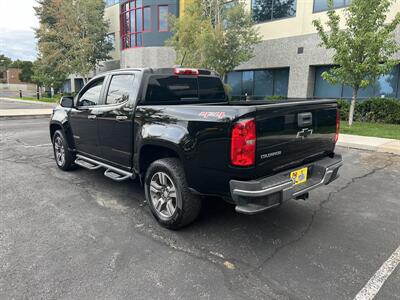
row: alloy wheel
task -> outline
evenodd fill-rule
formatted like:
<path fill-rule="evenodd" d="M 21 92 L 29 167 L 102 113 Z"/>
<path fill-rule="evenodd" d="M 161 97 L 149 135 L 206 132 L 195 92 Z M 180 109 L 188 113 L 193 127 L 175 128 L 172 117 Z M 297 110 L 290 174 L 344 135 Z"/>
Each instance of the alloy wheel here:
<path fill-rule="evenodd" d="M 162 172 L 156 172 L 152 177 L 150 181 L 150 195 L 153 206 L 160 217 L 168 219 L 172 217 L 176 211 L 177 205 L 177 195 L 176 188 L 172 180 L 166 173 Z"/>
<path fill-rule="evenodd" d="M 60 136 L 58 136 L 55 138 L 54 145 L 55 155 L 56 161 L 59 166 L 63 166 L 65 162 L 65 151 L 64 146 L 62 140 Z"/>

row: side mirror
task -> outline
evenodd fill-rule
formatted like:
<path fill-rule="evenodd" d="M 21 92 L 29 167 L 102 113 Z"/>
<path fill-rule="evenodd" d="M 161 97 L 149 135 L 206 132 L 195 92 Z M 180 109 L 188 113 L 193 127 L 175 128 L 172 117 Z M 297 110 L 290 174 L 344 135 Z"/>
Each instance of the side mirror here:
<path fill-rule="evenodd" d="M 70 96 L 63 96 L 60 101 L 60 105 L 63 107 L 68 108 L 72 108 L 74 105 L 74 98 Z"/>

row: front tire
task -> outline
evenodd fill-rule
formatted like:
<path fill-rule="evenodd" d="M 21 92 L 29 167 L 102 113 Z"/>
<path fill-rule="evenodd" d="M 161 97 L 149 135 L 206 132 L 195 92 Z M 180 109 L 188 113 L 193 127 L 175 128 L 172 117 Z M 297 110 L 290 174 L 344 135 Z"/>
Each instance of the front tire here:
<path fill-rule="evenodd" d="M 75 156 L 69 149 L 66 139 L 62 131 L 58 130 L 54 133 L 53 138 L 53 149 L 54 155 L 57 165 L 61 170 L 66 171 L 73 169 Z"/>
<path fill-rule="evenodd" d="M 146 173 L 145 180 L 145 192 L 148 203 L 152 213 L 159 223 L 163 226 L 169 229 L 178 229 L 190 224 L 198 217 L 201 209 L 201 200 L 198 196 L 194 195 L 190 192 L 186 181 L 186 177 L 181 162 L 176 158 L 166 158 L 155 161 L 151 164 Z"/>

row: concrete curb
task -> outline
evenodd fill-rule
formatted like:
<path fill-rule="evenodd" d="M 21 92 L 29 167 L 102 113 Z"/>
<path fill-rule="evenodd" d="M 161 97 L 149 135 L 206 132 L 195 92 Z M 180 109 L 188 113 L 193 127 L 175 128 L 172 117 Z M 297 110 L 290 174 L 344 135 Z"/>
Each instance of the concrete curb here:
<path fill-rule="evenodd" d="M 4 109 L 0 110 L 0 117 L 1 119 L 8 118 L 21 118 L 44 117 L 48 117 L 52 114 L 53 110 L 52 108 L 47 108 L 43 109 Z"/>
<path fill-rule="evenodd" d="M 44 114 L 42 115 L 38 114 L 36 115 L 28 115 L 10 116 L 0 116 L 0 120 L 12 120 L 29 119 L 35 119 L 46 118 L 50 119 L 50 114 Z"/>
<path fill-rule="evenodd" d="M 389 139 L 372 137 L 368 137 L 352 135 L 341 134 L 339 137 L 338 146 L 357 149 L 366 150 L 385 153 L 389 153 L 393 154 L 400 155 L 400 140 Z"/>

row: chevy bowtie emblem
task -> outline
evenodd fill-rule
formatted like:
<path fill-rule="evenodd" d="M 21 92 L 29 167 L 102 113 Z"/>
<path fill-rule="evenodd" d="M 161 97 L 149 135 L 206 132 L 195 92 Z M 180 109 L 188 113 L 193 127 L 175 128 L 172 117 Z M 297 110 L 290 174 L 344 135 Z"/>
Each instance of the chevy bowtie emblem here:
<path fill-rule="evenodd" d="M 303 139 L 313 134 L 313 129 L 303 128 L 305 129 L 303 129 L 297 133 L 297 134 L 296 138 L 300 138 Z"/>

